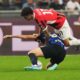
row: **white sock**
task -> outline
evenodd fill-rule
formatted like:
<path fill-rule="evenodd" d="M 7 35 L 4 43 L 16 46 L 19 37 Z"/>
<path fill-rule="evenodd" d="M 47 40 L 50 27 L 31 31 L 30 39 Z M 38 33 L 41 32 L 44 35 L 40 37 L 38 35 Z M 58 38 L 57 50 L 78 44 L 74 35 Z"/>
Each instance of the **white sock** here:
<path fill-rule="evenodd" d="M 80 45 L 80 39 L 75 38 L 71 38 L 73 39 L 69 41 L 69 42 L 71 46 L 75 45 L 77 45 L 75 46 Z"/>

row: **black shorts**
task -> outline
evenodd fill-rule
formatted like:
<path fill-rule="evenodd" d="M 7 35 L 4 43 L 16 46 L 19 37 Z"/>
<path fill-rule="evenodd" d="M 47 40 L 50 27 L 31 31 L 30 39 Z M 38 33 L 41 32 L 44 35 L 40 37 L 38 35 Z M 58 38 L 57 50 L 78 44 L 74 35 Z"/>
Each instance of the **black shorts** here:
<path fill-rule="evenodd" d="M 41 47 L 41 49 L 43 53 L 45 58 L 51 58 L 50 62 L 53 64 L 56 63 L 58 64 L 63 61 L 66 54 L 66 53 L 65 49 L 60 46 L 56 44 L 53 45 L 49 44 L 44 45 L 46 46 Z"/>

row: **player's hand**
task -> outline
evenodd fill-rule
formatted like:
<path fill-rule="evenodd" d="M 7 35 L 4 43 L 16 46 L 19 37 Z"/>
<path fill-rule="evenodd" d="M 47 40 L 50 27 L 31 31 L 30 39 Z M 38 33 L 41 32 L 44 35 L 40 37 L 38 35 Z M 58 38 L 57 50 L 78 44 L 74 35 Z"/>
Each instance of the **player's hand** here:
<path fill-rule="evenodd" d="M 46 40 L 46 36 L 45 36 L 44 32 L 41 32 L 37 37 L 37 39 L 36 40 L 44 44 Z"/>
<path fill-rule="evenodd" d="M 40 35 L 37 34 L 33 34 L 34 38 L 36 38 Z"/>
<path fill-rule="evenodd" d="M 11 38 L 13 36 L 11 35 L 7 35 L 3 36 L 3 39 Z"/>

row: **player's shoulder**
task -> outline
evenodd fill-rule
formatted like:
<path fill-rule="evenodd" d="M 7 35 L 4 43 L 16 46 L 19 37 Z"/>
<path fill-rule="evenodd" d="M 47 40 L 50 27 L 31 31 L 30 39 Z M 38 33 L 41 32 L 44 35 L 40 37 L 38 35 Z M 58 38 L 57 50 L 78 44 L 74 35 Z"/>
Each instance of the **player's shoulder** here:
<path fill-rule="evenodd" d="M 37 8 L 32 11 L 37 15 L 41 15 L 41 8 Z"/>
<path fill-rule="evenodd" d="M 44 9 L 39 8 L 35 8 L 37 9 L 34 9 L 34 12 L 36 16 L 36 18 L 40 18 L 40 19 L 44 16 L 42 12 Z"/>
<path fill-rule="evenodd" d="M 36 12 L 42 10 L 41 8 L 37 8 L 32 11 Z"/>

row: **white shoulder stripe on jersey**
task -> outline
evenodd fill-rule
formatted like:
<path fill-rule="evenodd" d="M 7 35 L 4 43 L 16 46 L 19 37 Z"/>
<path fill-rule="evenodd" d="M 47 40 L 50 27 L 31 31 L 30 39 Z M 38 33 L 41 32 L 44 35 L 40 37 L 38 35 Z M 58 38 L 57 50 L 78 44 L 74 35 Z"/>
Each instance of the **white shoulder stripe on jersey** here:
<path fill-rule="evenodd" d="M 51 21 L 47 21 L 47 24 L 53 24 L 57 21 L 55 20 Z"/>

